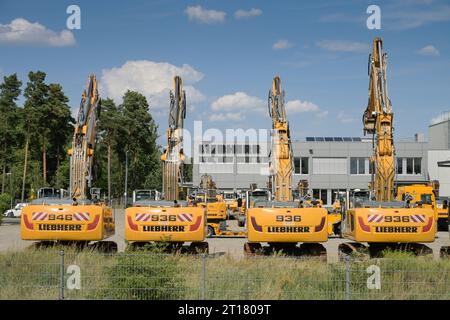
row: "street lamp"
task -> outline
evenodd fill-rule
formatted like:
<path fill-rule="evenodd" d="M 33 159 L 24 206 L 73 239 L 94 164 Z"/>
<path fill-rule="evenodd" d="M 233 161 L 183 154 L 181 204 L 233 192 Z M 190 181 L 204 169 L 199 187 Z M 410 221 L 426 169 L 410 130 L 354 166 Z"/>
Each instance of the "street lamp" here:
<path fill-rule="evenodd" d="M 12 178 L 12 169 L 11 167 L 11 171 L 5 174 L 10 176 L 10 206 L 12 210 L 13 207 L 13 201 L 14 195 L 13 195 Z"/>
<path fill-rule="evenodd" d="M 128 152 L 129 152 L 127 149 L 126 154 L 126 159 L 125 182 L 125 194 L 124 192 L 125 200 L 125 208 L 127 207 L 128 199 L 127 193 L 128 179 Z"/>

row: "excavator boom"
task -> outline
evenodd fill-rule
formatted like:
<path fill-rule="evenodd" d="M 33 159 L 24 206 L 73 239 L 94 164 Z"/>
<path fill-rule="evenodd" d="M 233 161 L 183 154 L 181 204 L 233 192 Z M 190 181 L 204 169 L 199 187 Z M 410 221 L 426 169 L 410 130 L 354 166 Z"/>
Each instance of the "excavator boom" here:
<path fill-rule="evenodd" d="M 269 93 L 268 103 L 269 105 L 269 114 L 272 119 L 272 140 L 270 168 L 272 191 L 277 201 L 292 201 L 291 181 L 293 169 L 293 158 L 291 142 L 290 138 L 289 125 L 286 119 L 286 115 L 284 101 L 284 91 L 282 91 L 280 78 L 277 75 L 273 80 L 272 89 Z"/>
<path fill-rule="evenodd" d="M 97 81 L 95 75 L 90 75 L 88 81 L 86 89 L 82 95 L 77 121 L 74 132 L 73 138 L 72 147 L 69 151 L 70 159 L 70 193 L 72 198 L 79 199 L 87 199 L 87 190 L 91 187 L 92 175 L 92 163 L 96 138 L 96 129 L 100 108 L 100 101 L 97 89 Z"/>
<path fill-rule="evenodd" d="M 180 192 L 183 180 L 183 166 L 185 157 L 183 151 L 182 145 L 183 141 L 183 136 L 184 120 L 186 116 L 186 100 L 185 93 L 182 89 L 182 79 L 177 75 L 174 79 L 174 90 L 170 92 L 170 102 L 169 125 L 167 132 L 167 147 L 160 159 L 163 161 L 163 192 L 166 200 L 179 200 Z"/>
<path fill-rule="evenodd" d="M 370 187 L 372 193 L 372 197 L 377 201 L 385 202 L 394 200 L 394 177 L 395 173 L 394 160 L 393 121 L 393 115 L 390 100 L 388 96 L 386 73 L 386 65 L 387 57 L 382 50 L 382 38 L 375 38 L 373 44 L 373 51 L 369 59 L 369 72 L 370 80 L 368 105 L 363 115 L 364 133 L 368 133 L 373 135 L 374 142 L 373 147 L 373 154 L 371 158 L 372 180 Z"/>

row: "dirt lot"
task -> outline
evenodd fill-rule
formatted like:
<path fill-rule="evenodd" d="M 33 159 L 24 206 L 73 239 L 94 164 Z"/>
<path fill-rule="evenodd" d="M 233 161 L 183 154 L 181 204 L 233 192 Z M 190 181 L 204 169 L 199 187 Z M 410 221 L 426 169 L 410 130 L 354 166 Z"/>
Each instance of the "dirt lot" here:
<path fill-rule="evenodd" d="M 4 225 L 0 226 L 0 251 L 3 251 L 11 249 L 22 249 L 30 245 L 30 242 L 20 240 L 20 219 L 11 219 L 4 219 Z M 209 238 L 208 241 L 210 248 L 210 253 L 228 253 L 238 257 L 243 255 L 243 247 L 245 242 L 245 238 Z M 124 210 L 119 209 L 115 211 L 116 219 L 116 234 L 111 240 L 115 241 L 118 245 L 119 252 L 125 250 L 124 233 Z M 427 245 L 433 249 L 435 258 L 439 257 L 439 251 L 442 246 L 450 246 L 449 234 L 446 232 L 438 232 L 436 242 Z M 329 262 L 337 260 L 338 245 L 346 240 L 335 238 L 330 238 L 328 242 L 324 244 L 327 250 L 328 260 Z M 231 220 L 229 223 L 229 228 L 235 230 L 239 230 L 236 220 Z"/>

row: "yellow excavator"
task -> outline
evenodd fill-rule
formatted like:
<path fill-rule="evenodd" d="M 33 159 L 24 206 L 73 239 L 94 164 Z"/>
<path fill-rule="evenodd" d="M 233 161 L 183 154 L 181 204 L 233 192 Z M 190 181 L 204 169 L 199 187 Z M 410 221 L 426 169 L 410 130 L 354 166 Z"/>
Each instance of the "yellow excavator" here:
<path fill-rule="evenodd" d="M 101 103 L 97 89 L 97 83 L 95 75 L 90 75 L 88 81 L 86 89 L 83 93 L 77 120 L 74 131 L 72 147 L 69 151 L 70 159 L 70 197 L 64 197 L 61 192 L 47 192 L 53 188 L 42 188 L 38 193 L 38 198 L 33 200 L 30 205 L 25 207 L 21 219 L 21 239 L 26 240 L 34 240 L 42 243 L 67 243 L 81 245 L 86 245 L 93 241 L 98 241 L 93 245 L 109 251 L 117 251 L 117 245 L 110 241 L 101 241 L 113 235 L 115 230 L 115 224 L 112 209 L 100 200 L 100 189 L 91 187 L 92 177 L 92 169 L 97 130 L 97 123 L 100 115 Z"/>
<path fill-rule="evenodd" d="M 286 117 L 284 101 L 284 91 L 282 91 L 280 77 L 276 76 L 273 81 L 268 100 L 269 114 L 272 119 L 271 149 L 269 169 L 272 192 L 274 199 L 266 201 L 255 201 L 252 207 L 247 210 L 246 221 L 248 233 L 248 242 L 244 244 L 244 253 L 249 254 L 267 253 L 280 250 L 284 253 L 298 255 L 312 255 L 321 256 L 326 255 L 326 251 L 321 242 L 326 242 L 328 237 L 327 228 L 327 210 L 315 205 L 316 202 L 307 203 L 300 201 L 293 201 L 291 185 L 293 169 L 293 158 L 289 127 Z M 260 242 L 267 242 L 270 246 L 263 248 Z M 300 248 L 296 245 L 301 242 Z"/>
<path fill-rule="evenodd" d="M 227 220 L 228 216 L 227 211 L 227 205 L 222 195 L 218 194 L 216 185 L 211 175 L 205 174 L 201 178 L 200 187 L 195 196 L 195 205 L 199 206 L 206 209 L 207 221 L 207 237 L 245 237 L 245 232 L 241 231 L 228 230 Z"/>
<path fill-rule="evenodd" d="M 368 249 L 370 256 L 379 256 L 385 249 L 410 251 L 419 254 L 429 254 L 431 249 L 420 243 L 434 242 L 436 230 L 435 210 L 417 203 L 408 198 L 403 201 L 396 201 L 394 196 L 395 192 L 394 179 L 395 173 L 394 158 L 393 123 L 393 114 L 387 88 L 386 63 L 387 58 L 383 51 L 383 43 L 381 38 L 375 38 L 373 42 L 373 51 L 369 59 L 369 72 L 370 80 L 368 105 L 363 116 L 364 133 L 372 134 L 372 144 L 373 154 L 370 159 L 372 176 L 369 186 L 369 192 L 368 197 L 355 193 L 351 198 L 349 194 L 341 201 L 342 212 L 341 233 L 343 238 L 355 241 L 341 244 L 338 251 L 342 254 L 348 254 L 355 251 L 364 252 Z"/>
<path fill-rule="evenodd" d="M 129 241 L 131 249 L 144 245 L 149 242 L 166 243 L 170 250 L 182 251 L 186 249 L 190 253 L 208 252 L 208 243 L 204 242 L 206 233 L 206 214 L 204 208 L 190 205 L 186 200 L 183 190 L 183 168 L 185 156 L 183 150 L 183 135 L 184 121 L 186 114 L 186 96 L 182 88 L 182 79 L 178 75 L 174 79 L 174 90 L 170 92 L 169 127 L 167 131 L 167 146 L 161 157 L 163 164 L 163 201 L 153 197 L 146 201 L 134 202 L 133 206 L 125 210 L 125 240 Z M 182 245 L 186 242 L 192 242 L 188 248 Z"/>

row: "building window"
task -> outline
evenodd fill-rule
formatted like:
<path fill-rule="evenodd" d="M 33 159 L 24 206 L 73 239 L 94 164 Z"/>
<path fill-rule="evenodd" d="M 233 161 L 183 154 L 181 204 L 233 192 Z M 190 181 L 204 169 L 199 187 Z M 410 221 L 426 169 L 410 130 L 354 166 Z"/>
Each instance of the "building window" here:
<path fill-rule="evenodd" d="M 308 157 L 294 157 L 294 173 L 297 174 L 308 174 L 309 172 L 309 167 L 308 163 L 309 159 Z"/>
<path fill-rule="evenodd" d="M 397 158 L 397 166 L 396 170 L 397 174 L 403 174 L 403 158 Z"/>
<path fill-rule="evenodd" d="M 363 174 L 367 173 L 365 171 L 365 158 L 358 158 L 358 172 L 359 174 Z"/>
<path fill-rule="evenodd" d="M 342 195 L 339 193 L 347 191 L 344 189 L 332 189 L 331 192 L 331 204 L 332 204 L 337 200 L 335 199 L 339 199 Z"/>
<path fill-rule="evenodd" d="M 414 158 L 414 174 L 422 174 L 421 165 L 421 160 L 423 159 L 419 158 Z"/>
<path fill-rule="evenodd" d="M 320 199 L 321 199 L 324 205 L 325 205 L 329 204 L 327 202 L 327 189 L 321 189 L 320 195 Z"/>
<path fill-rule="evenodd" d="M 353 174 L 357 174 L 357 167 L 358 163 L 357 162 L 357 158 L 350 158 L 350 173 Z"/>
<path fill-rule="evenodd" d="M 315 199 L 319 199 L 320 197 L 320 189 L 313 189 L 313 198 Z"/>
<path fill-rule="evenodd" d="M 322 200 L 323 204 L 326 205 L 328 204 L 327 200 L 327 196 L 328 190 L 326 189 L 313 189 L 313 198 L 318 200 Z"/>
<path fill-rule="evenodd" d="M 350 173 L 353 174 L 365 174 L 367 173 L 366 168 L 366 159 L 368 158 L 360 157 L 351 157 L 350 160 Z"/>
<path fill-rule="evenodd" d="M 418 175 L 422 174 L 422 158 L 418 157 L 414 158 L 397 158 L 397 165 L 396 172 L 397 174 Z"/>
<path fill-rule="evenodd" d="M 301 157 L 301 174 L 309 174 L 309 158 L 307 157 Z"/>
<path fill-rule="evenodd" d="M 407 158 L 406 161 L 406 174 L 413 174 L 413 162 L 414 162 L 413 158 Z"/>

